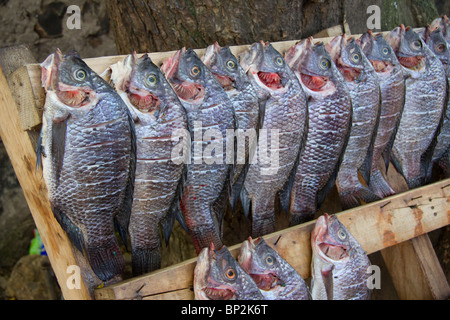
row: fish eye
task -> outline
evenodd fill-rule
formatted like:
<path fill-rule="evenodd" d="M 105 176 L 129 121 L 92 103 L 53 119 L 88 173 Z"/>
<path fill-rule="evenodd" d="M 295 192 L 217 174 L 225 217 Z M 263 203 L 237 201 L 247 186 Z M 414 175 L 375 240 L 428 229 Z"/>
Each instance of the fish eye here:
<path fill-rule="evenodd" d="M 346 239 L 346 235 L 347 236 L 345 231 L 343 229 L 339 229 L 338 234 L 337 232 L 339 239 L 343 240 Z"/>
<path fill-rule="evenodd" d="M 198 76 L 200 73 L 200 68 L 198 66 L 194 66 L 191 70 L 191 74 L 194 76 Z"/>
<path fill-rule="evenodd" d="M 279 56 L 277 56 L 274 60 L 275 64 L 277 64 L 279 66 L 283 66 L 283 62 L 284 63 L 282 58 Z"/>
<path fill-rule="evenodd" d="M 436 51 L 441 53 L 445 51 L 445 46 L 442 42 L 441 44 L 436 45 Z"/>
<path fill-rule="evenodd" d="M 147 79 L 147 83 L 151 86 L 155 86 L 157 83 L 157 79 L 156 75 L 152 74 L 150 74 Z"/>
<path fill-rule="evenodd" d="M 387 47 L 383 47 L 382 52 L 383 55 L 388 55 L 390 52 L 389 48 Z"/>
<path fill-rule="evenodd" d="M 236 274 L 234 269 L 232 268 L 230 268 L 226 270 L 225 275 L 227 279 L 232 280 L 235 278 Z"/>
<path fill-rule="evenodd" d="M 422 49 L 422 42 L 420 40 L 416 40 L 412 42 L 411 45 L 411 49 L 415 50 L 419 50 Z"/>
<path fill-rule="evenodd" d="M 360 55 L 359 53 L 355 53 L 351 55 L 351 60 L 356 63 L 360 61 L 361 59 Z"/>
<path fill-rule="evenodd" d="M 319 68 L 323 69 L 321 70 L 326 70 L 330 68 L 331 62 L 326 58 L 322 58 L 319 63 Z"/>
<path fill-rule="evenodd" d="M 233 60 L 229 60 L 226 62 L 226 66 L 230 69 L 232 70 L 235 69 L 236 65 L 236 64 Z"/>
<path fill-rule="evenodd" d="M 265 262 L 269 265 L 273 265 L 274 261 L 274 258 L 273 257 L 269 255 L 269 256 L 266 257 Z"/>
<path fill-rule="evenodd" d="M 75 80 L 82 81 L 86 78 L 86 72 L 82 69 L 77 69 L 73 74 L 73 75 L 75 79 Z"/>

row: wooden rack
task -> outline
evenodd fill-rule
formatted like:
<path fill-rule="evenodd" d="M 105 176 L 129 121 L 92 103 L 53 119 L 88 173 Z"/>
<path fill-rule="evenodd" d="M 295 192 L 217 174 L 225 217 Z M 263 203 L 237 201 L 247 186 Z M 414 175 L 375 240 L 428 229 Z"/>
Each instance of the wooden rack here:
<path fill-rule="evenodd" d="M 72 245 L 54 217 L 47 196 L 47 190 L 42 175 L 35 170 L 36 157 L 35 150 L 41 120 L 45 94 L 40 84 L 41 69 L 28 49 L 24 45 L 0 49 L 0 134 L 24 193 L 27 202 L 46 249 L 49 258 L 65 299 L 193 299 L 192 282 L 196 258 L 145 275 L 96 289 L 99 284 L 83 257 Z M 428 237 L 426 233 L 450 225 L 450 179 L 440 181 L 412 190 L 406 190 L 404 181 L 391 165 L 388 179 L 403 192 L 383 200 L 338 213 L 339 219 L 350 231 L 369 254 L 377 251 L 381 252 L 400 299 L 449 299 L 450 288 Z M 264 237 L 304 278 L 309 278 L 311 257 L 310 236 L 315 220 L 304 224 L 279 231 Z M 110 65 L 126 57 L 124 55 L 84 59 L 94 71 L 100 74 Z M 66 283 L 72 275 L 67 268 L 72 265 L 80 266 L 83 280 L 79 289 L 70 288 Z M 166 58 L 172 56 L 175 52 L 149 53 L 154 63 L 158 65 Z M 298 41 L 272 42 L 275 48 L 283 53 Z M 236 56 L 249 46 L 232 46 L 231 50 Z M 233 255 L 237 255 L 240 244 L 229 247 Z M 328 43 L 331 38 L 315 39 Z M 197 49 L 197 54 L 202 55 L 205 49 Z"/>

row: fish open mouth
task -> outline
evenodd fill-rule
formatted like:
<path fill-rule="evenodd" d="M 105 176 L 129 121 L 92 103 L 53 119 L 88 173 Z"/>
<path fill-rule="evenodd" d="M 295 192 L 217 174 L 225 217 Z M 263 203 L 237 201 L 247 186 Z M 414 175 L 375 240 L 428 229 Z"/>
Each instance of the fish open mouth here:
<path fill-rule="evenodd" d="M 354 81 L 359 78 L 360 74 L 361 74 L 361 70 L 357 68 L 352 67 L 338 61 L 337 60 L 336 65 L 341 72 L 346 81 L 351 82 L 349 81 Z"/>
<path fill-rule="evenodd" d="M 422 69 L 425 65 L 425 61 L 424 56 L 423 56 L 401 57 L 401 55 L 398 59 L 401 65 L 405 67 L 406 68 L 411 69 L 418 70 Z"/>
<path fill-rule="evenodd" d="M 258 77 L 263 84 L 267 87 L 274 90 L 283 88 L 282 80 L 279 74 L 274 72 L 267 72 L 259 71 L 258 73 Z"/>
<path fill-rule="evenodd" d="M 235 81 L 232 77 L 226 75 L 222 75 L 215 73 L 213 73 L 216 78 L 221 85 L 226 91 L 233 90 Z"/>
<path fill-rule="evenodd" d="M 326 243 L 320 243 L 318 246 L 322 253 L 331 259 L 336 261 L 344 258 L 348 256 L 348 252 L 347 251 L 344 247 L 340 246 L 338 246 Z"/>
<path fill-rule="evenodd" d="M 327 77 L 312 75 L 301 73 L 301 80 L 303 84 L 311 90 L 314 91 L 319 91 L 326 86 L 329 80 L 329 78 Z"/>
<path fill-rule="evenodd" d="M 271 273 L 266 273 L 268 274 L 250 274 L 250 275 L 258 287 L 259 289 L 267 291 L 271 290 L 273 288 L 278 285 L 282 285 L 279 281 L 278 277 L 275 275 Z"/>
<path fill-rule="evenodd" d="M 371 62 L 374 68 L 377 73 L 382 73 L 389 72 L 393 69 L 393 65 L 390 62 L 386 61 L 375 60 L 371 60 Z"/>
<path fill-rule="evenodd" d="M 211 287 L 207 287 L 203 289 L 204 294 L 210 299 L 213 300 L 229 300 L 235 296 L 235 292 L 233 290 L 226 288 L 222 288 L 214 287 L 216 288 Z"/>
<path fill-rule="evenodd" d="M 70 107 L 75 108 L 79 108 L 88 104 L 90 100 L 90 97 L 92 90 L 86 87 L 81 87 L 83 88 L 70 86 L 60 83 L 56 92 L 59 99 L 65 104 Z"/>
<path fill-rule="evenodd" d="M 177 79 L 176 79 L 172 82 L 172 86 L 179 98 L 184 99 L 182 100 L 193 102 L 201 100 L 205 95 L 205 88 L 201 85 L 194 82 L 185 81 L 181 81 Z"/>
<path fill-rule="evenodd" d="M 131 104 L 135 107 L 140 111 L 146 113 L 152 112 L 156 110 L 159 106 L 160 102 L 159 98 L 154 95 L 150 92 L 145 90 L 141 90 L 133 87 L 128 83 L 126 86 L 126 92 Z"/>

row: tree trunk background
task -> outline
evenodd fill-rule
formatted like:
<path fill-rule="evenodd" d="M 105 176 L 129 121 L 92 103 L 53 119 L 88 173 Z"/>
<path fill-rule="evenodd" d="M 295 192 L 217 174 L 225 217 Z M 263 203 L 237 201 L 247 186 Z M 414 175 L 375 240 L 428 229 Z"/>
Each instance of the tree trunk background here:
<path fill-rule="evenodd" d="M 401 23 L 414 27 L 423 27 L 442 14 L 449 14 L 449 5 L 447 0 L 378 0 L 363 1 L 343 0 L 296 0 L 292 1 L 284 0 L 259 1 L 255 0 L 230 0 L 226 1 L 212 0 L 107 0 L 106 5 L 118 53 L 122 54 L 150 52 L 159 52 L 177 50 L 183 47 L 192 48 L 204 48 L 216 41 L 221 45 L 237 45 L 250 44 L 258 40 L 271 41 L 298 40 L 315 34 L 327 28 L 348 23 L 352 35 L 367 31 L 366 23 L 369 16 L 366 9 L 370 5 L 378 5 L 381 10 L 381 29 L 376 31 L 390 30 Z M 196 256 L 191 240 L 176 222 L 168 247 L 163 246 L 162 267 L 168 266 Z M 232 214 L 229 207 L 225 217 L 224 228 L 224 244 L 233 245 L 241 242 L 249 236 L 250 223 L 243 215 L 241 207 L 238 203 L 236 212 Z M 319 212 L 335 213 L 341 211 L 338 194 L 334 187 Z M 289 225 L 285 213 L 279 212 L 277 216 L 277 230 L 284 229 Z"/>

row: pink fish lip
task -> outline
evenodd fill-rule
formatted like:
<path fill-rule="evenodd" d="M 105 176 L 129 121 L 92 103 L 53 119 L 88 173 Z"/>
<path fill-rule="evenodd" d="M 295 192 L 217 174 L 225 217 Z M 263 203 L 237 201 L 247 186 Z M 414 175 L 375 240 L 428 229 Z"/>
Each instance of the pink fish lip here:
<path fill-rule="evenodd" d="M 328 234 L 329 230 L 330 220 L 334 218 L 325 213 L 317 219 L 316 225 L 311 235 L 311 241 L 312 245 L 317 253 L 325 260 L 332 260 L 336 261 L 344 259 L 348 257 L 348 252 L 347 247 L 339 243 L 335 240 Z"/>

